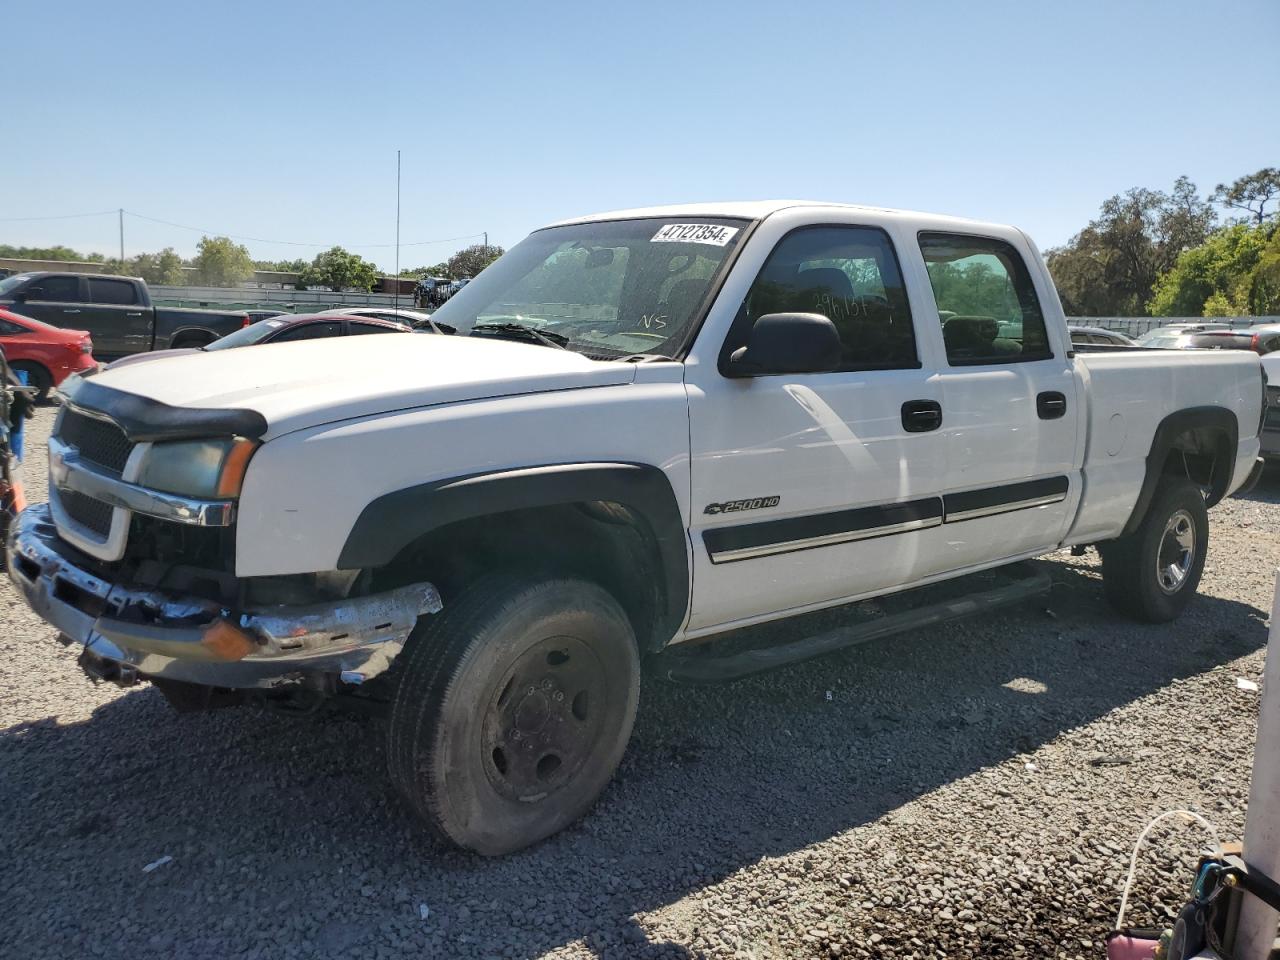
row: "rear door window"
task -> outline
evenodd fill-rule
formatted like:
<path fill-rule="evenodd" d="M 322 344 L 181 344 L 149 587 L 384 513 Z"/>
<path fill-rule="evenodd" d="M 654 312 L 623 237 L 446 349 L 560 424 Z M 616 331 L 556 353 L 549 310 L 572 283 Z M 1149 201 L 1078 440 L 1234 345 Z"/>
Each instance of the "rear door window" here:
<path fill-rule="evenodd" d="M 1051 359 L 1043 313 L 1028 270 L 1020 254 L 1008 243 L 998 239 L 959 234 L 920 233 L 919 242 L 939 312 L 949 365 L 954 366 L 981 365 Z"/>
<path fill-rule="evenodd" d="M 88 279 L 90 302 L 98 304 L 117 305 L 133 305 L 138 303 L 137 291 L 134 283 L 126 280 L 118 280 L 98 278 Z"/>
<path fill-rule="evenodd" d="M 349 325 L 349 330 L 348 335 L 377 334 L 380 333 L 398 333 L 407 332 L 400 328 L 382 324 L 367 323 L 352 321 Z"/>
<path fill-rule="evenodd" d="M 268 341 L 274 343 L 326 338 L 341 336 L 342 332 L 342 323 L 338 321 L 299 324 L 286 330 Z"/>
<path fill-rule="evenodd" d="M 26 328 L 7 320 L 0 318 L 0 336 L 12 336 L 30 332 Z"/>

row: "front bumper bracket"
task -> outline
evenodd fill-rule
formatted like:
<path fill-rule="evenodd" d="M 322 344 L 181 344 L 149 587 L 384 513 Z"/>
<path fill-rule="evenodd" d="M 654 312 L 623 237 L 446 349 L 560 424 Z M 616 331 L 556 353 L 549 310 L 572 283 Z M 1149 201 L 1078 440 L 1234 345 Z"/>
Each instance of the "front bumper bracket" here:
<path fill-rule="evenodd" d="M 58 537 L 47 504 L 27 508 L 11 525 L 6 553 L 10 578 L 29 606 L 70 639 L 84 646 L 87 658 L 105 666 L 107 674 L 119 678 L 157 677 L 224 688 L 269 688 L 311 676 L 332 675 L 347 683 L 361 683 L 385 671 L 402 649 L 420 616 L 439 612 L 443 605 L 434 585 L 422 581 L 373 595 L 294 606 L 277 606 L 235 614 L 211 600 L 111 582 L 94 573 L 90 562 Z M 226 647 L 207 642 L 215 624 L 227 628 L 246 645 L 229 655 Z"/>

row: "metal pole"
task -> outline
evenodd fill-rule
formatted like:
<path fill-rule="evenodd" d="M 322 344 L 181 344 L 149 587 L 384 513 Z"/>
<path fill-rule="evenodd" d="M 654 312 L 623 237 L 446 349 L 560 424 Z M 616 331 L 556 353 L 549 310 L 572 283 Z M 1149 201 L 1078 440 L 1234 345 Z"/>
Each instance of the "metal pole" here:
<path fill-rule="evenodd" d="M 401 151 L 397 149 L 396 226 L 395 272 L 394 284 L 395 298 L 394 303 L 397 310 L 400 286 L 400 216 L 401 194 Z"/>
<path fill-rule="evenodd" d="M 1278 570 L 1271 615 L 1269 639 L 1264 674 L 1250 793 L 1243 840 L 1243 858 L 1247 864 L 1273 878 L 1280 879 L 1280 570 Z M 1256 897 L 1246 894 L 1242 898 L 1235 953 L 1240 960 L 1267 960 L 1276 937 L 1280 915 Z"/>
<path fill-rule="evenodd" d="M 488 235 L 486 230 L 484 233 L 484 245 L 487 254 L 488 246 Z"/>
<path fill-rule="evenodd" d="M 119 208 L 118 212 L 119 222 L 119 245 L 121 269 L 124 270 L 124 239 L 123 216 L 123 209 Z"/>

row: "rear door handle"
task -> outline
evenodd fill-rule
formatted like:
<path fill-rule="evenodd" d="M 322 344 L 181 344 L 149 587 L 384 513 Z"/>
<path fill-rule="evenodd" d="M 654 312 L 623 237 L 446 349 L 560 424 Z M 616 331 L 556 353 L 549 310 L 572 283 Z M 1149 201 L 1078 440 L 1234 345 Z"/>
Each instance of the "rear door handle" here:
<path fill-rule="evenodd" d="M 131 312 L 126 315 L 129 317 L 139 317 L 143 316 L 141 312 Z"/>
<path fill-rule="evenodd" d="M 1063 393 L 1056 391 L 1045 391 L 1036 396 L 1037 412 L 1040 419 L 1049 420 L 1062 418 L 1067 410 L 1067 400 Z"/>
<path fill-rule="evenodd" d="M 901 418 L 903 429 L 907 432 L 914 433 L 927 432 L 938 429 L 942 423 L 942 408 L 938 402 L 931 400 L 913 400 L 903 403 L 901 410 Z"/>
<path fill-rule="evenodd" d="M 81 309 L 64 309 L 63 312 L 65 314 L 77 314 L 81 313 Z"/>

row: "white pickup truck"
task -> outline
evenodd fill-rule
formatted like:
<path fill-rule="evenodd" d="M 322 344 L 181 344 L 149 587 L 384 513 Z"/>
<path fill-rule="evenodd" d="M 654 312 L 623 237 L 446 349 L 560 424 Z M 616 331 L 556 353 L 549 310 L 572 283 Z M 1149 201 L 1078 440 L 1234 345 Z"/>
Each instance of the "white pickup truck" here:
<path fill-rule="evenodd" d="M 303 704 L 351 694 L 387 704 L 389 774 L 410 805 L 446 839 L 488 855 L 514 850 L 558 831 L 589 808 L 621 759 L 637 708 L 641 658 L 756 623 L 903 591 L 1071 547 L 1099 546 L 1107 594 L 1122 612 L 1151 622 L 1173 619 L 1196 591 L 1208 543 L 1207 508 L 1245 484 L 1258 468 L 1264 383 L 1256 355 L 1073 347 L 1051 278 L 1031 241 L 1019 229 L 940 216 L 812 202 L 747 202 L 652 208 L 572 220 L 535 231 L 435 313 L 433 332 L 276 345 L 133 364 L 71 383 L 50 444 L 50 503 L 29 508 L 13 525 L 7 551 L 11 579 L 29 604 L 82 650 L 86 671 L 124 684 L 150 679 L 178 706 L 207 706 L 246 696 Z M 763 659 L 767 664 L 819 652 L 803 642 Z M 726 676 L 742 672 L 742 653 L 727 655 Z"/>

